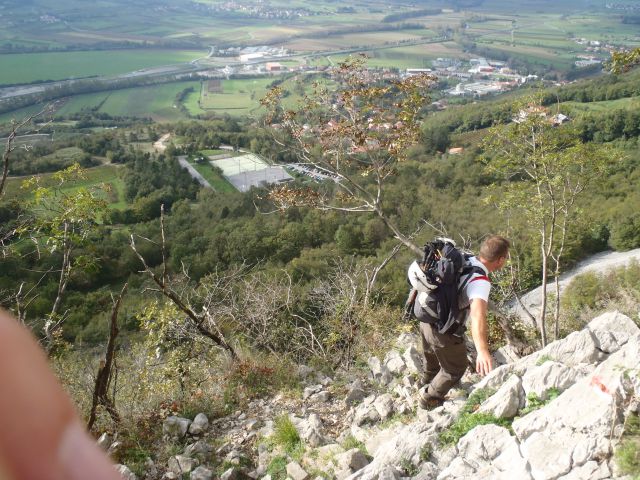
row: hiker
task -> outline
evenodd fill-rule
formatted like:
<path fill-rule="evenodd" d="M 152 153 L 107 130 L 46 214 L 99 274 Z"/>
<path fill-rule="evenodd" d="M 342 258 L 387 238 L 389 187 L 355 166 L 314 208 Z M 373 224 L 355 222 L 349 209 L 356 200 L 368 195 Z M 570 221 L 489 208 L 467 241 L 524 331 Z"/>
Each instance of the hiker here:
<path fill-rule="evenodd" d="M 427 385 L 419 400 L 420 407 L 424 409 L 433 408 L 442 405 L 445 396 L 452 386 L 458 382 L 466 370 L 468 363 L 464 335 L 468 323 L 477 352 L 475 371 L 483 376 L 492 371 L 492 360 L 489 352 L 487 315 L 489 294 L 491 286 L 488 274 L 502 268 L 508 258 L 510 243 L 506 238 L 493 234 L 483 241 L 478 256 L 462 256 L 452 243 L 446 244 L 452 252 L 460 257 L 463 266 L 455 280 L 457 284 L 453 288 L 450 301 L 457 303 L 451 314 L 455 321 L 444 329 L 441 318 L 439 323 L 424 319 L 424 308 L 429 309 L 428 305 L 422 303 L 428 294 L 424 292 L 417 294 L 414 308 L 415 314 L 420 321 L 421 339 L 426 362 L 422 384 Z"/>

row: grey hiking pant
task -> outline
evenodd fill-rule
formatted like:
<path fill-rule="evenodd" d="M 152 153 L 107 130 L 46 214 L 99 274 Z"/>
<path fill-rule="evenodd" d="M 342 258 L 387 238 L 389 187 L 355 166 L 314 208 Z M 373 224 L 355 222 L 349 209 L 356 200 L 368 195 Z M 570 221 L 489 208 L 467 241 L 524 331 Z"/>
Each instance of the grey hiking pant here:
<path fill-rule="evenodd" d="M 468 362 L 464 337 L 440 334 L 431 324 L 420 322 L 420 328 L 423 351 L 426 362 L 425 367 L 425 379 L 428 384 L 426 391 L 426 396 L 443 399 L 449 390 L 461 379 L 467 368 Z"/>

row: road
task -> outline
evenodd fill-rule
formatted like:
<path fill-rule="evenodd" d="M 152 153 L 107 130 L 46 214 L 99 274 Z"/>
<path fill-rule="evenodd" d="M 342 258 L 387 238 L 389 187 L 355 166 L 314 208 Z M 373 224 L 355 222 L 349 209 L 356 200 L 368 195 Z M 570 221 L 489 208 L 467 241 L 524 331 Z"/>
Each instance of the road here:
<path fill-rule="evenodd" d="M 202 186 L 207 187 L 215 191 L 215 190 L 210 184 L 187 160 L 185 156 L 178 156 L 178 160 L 181 166 L 187 170 L 193 178 L 197 180 Z"/>
<path fill-rule="evenodd" d="M 624 252 L 607 251 L 599 253 L 582 261 L 573 269 L 565 273 L 560 276 L 560 292 L 562 292 L 576 276 L 589 272 L 600 273 L 627 265 L 634 260 L 640 262 L 640 248 Z M 531 313 L 535 316 L 539 313 L 541 305 L 542 293 L 542 287 L 540 286 L 521 297 L 522 302 Z M 530 323 L 529 319 L 515 300 L 508 307 L 509 311 L 517 315 L 525 322 Z M 550 294 L 555 294 L 555 283 L 551 283 L 547 288 L 547 292 Z"/>

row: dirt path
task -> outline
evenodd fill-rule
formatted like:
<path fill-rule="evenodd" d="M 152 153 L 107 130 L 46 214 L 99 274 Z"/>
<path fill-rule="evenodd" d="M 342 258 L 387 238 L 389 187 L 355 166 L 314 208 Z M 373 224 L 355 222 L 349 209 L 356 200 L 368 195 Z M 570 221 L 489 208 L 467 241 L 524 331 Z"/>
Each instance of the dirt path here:
<path fill-rule="evenodd" d="M 166 149 L 167 148 L 166 143 L 169 139 L 171 135 L 170 133 L 166 133 L 159 139 L 154 143 L 153 144 L 154 149 L 160 153 L 163 153 Z"/>
<path fill-rule="evenodd" d="M 624 252 L 617 252 L 609 251 L 599 253 L 582 261 L 573 269 L 565 273 L 560 276 L 560 291 L 561 293 L 576 276 L 588 272 L 603 273 L 610 270 L 627 265 L 634 260 L 640 262 L 640 248 Z M 535 317 L 540 310 L 542 295 L 542 288 L 541 286 L 523 295 L 522 302 Z M 529 324 L 529 319 L 517 302 L 512 301 L 509 307 L 509 311 L 516 314 Z M 555 284 L 551 283 L 547 288 L 547 292 L 553 294 L 555 291 Z"/>

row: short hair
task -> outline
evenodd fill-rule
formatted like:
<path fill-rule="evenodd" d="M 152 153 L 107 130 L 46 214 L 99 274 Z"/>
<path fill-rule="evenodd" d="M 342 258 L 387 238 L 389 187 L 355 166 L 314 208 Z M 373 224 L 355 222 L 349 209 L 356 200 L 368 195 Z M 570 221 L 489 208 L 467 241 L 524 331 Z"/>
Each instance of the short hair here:
<path fill-rule="evenodd" d="M 480 249 L 480 256 L 484 259 L 492 262 L 498 260 L 502 257 L 507 257 L 510 246 L 509 240 L 499 235 L 489 235 L 482 243 Z"/>

